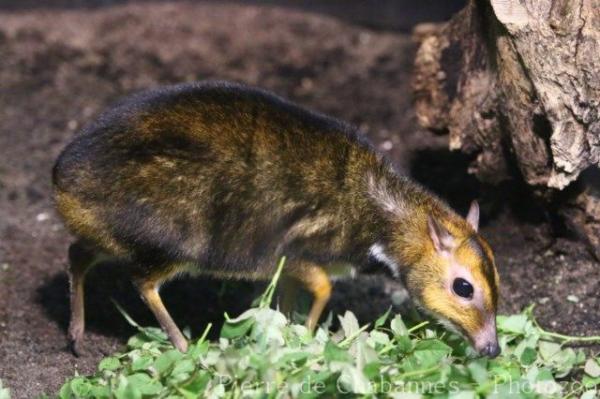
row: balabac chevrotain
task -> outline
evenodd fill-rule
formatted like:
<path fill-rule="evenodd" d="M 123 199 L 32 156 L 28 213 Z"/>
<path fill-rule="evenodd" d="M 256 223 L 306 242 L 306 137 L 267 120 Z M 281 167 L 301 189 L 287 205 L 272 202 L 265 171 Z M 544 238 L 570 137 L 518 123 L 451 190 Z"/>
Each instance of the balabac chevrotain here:
<path fill-rule="evenodd" d="M 315 297 L 306 324 L 314 329 L 331 294 L 330 272 L 342 265 L 353 265 L 359 270 L 374 259 L 402 280 L 415 303 L 443 323 L 467 337 L 480 353 L 493 357 L 499 353 L 495 322 L 499 281 L 491 249 L 478 233 L 479 206 L 474 202 L 465 219 L 456 214 L 448 205 L 408 178 L 399 174 L 383 156 L 377 153 L 356 129 L 335 119 L 299 107 L 266 91 L 226 82 L 203 82 L 163 88 L 139 94 L 115 106 L 73 139 L 59 157 L 52 173 L 56 207 L 78 240 L 70 247 L 71 319 L 68 336 L 76 354 L 84 334 L 84 275 L 98 260 L 108 256 L 124 260 L 141 295 L 178 350 L 185 351 L 188 344 L 161 301 L 158 290 L 162 283 L 182 273 L 197 273 L 235 279 L 270 279 L 281 256 L 287 256 L 284 272 L 289 294 L 293 283 L 306 289 Z"/>

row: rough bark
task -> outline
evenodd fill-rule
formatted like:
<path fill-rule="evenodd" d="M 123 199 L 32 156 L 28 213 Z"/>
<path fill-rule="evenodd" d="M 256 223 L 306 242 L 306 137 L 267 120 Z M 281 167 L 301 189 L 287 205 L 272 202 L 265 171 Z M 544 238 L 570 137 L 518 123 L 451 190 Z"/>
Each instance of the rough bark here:
<path fill-rule="evenodd" d="M 413 85 L 417 115 L 420 124 L 432 130 L 449 134 L 449 147 L 475 155 L 470 169 L 482 182 L 495 183 L 516 175 L 549 201 L 568 198 L 561 210 L 575 230 L 585 236 L 598 257 L 600 249 L 600 197 L 595 185 L 600 184 L 594 179 L 578 179 L 583 170 L 600 166 L 600 0 L 470 0 L 466 7 L 445 24 L 417 26 L 415 36 L 421 43 L 416 58 Z M 569 196 L 555 194 L 576 182 L 579 188 Z"/>

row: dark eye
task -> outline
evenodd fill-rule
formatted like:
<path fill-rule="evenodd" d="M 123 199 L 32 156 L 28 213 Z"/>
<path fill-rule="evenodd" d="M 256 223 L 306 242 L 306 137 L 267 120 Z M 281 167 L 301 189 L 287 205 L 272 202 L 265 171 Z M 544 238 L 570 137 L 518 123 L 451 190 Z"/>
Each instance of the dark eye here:
<path fill-rule="evenodd" d="M 464 279 L 460 278 L 456 278 L 453 283 L 453 291 L 459 296 L 464 298 L 471 299 L 473 296 L 473 291 L 474 291 L 473 287 L 469 282 Z"/>

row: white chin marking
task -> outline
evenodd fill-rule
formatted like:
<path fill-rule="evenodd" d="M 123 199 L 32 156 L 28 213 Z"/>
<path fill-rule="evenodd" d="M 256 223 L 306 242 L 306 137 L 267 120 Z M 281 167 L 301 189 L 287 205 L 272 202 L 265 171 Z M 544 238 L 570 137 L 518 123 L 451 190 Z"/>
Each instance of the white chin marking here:
<path fill-rule="evenodd" d="M 453 323 L 448 320 L 444 318 L 438 317 L 436 316 L 438 323 L 442 325 L 445 329 L 458 335 L 463 338 L 467 339 L 469 338 L 457 328 Z"/>
<path fill-rule="evenodd" d="M 391 273 L 394 278 L 399 278 L 400 274 L 399 269 L 399 265 L 386 254 L 382 245 L 378 243 L 374 243 L 369 249 L 369 255 L 385 265 L 389 269 Z"/>
<path fill-rule="evenodd" d="M 465 339 L 470 341 L 469 337 L 464 334 L 455 324 L 448 319 L 428 309 L 418 300 L 413 298 L 413 302 L 418 309 L 432 318 L 439 324 L 445 328 L 445 329 L 458 335 Z"/>

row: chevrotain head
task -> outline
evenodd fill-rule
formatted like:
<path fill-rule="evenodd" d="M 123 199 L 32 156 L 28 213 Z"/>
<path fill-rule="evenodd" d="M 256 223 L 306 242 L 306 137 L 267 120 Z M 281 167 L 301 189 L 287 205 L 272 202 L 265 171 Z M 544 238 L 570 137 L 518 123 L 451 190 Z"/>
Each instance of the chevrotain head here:
<path fill-rule="evenodd" d="M 416 304 L 439 320 L 442 324 L 468 338 L 476 349 L 482 354 L 493 357 L 499 354 L 496 326 L 496 315 L 499 279 L 496 269 L 493 254 L 487 242 L 478 234 L 479 216 L 479 205 L 473 202 L 466 218 L 460 217 L 418 186 L 403 178 L 398 178 L 389 167 L 382 172 L 383 176 L 367 175 L 367 192 L 381 211 L 388 229 L 385 241 L 373 244 L 370 248 L 370 255 L 389 267 L 394 275 L 402 277 L 409 294 Z"/>
<path fill-rule="evenodd" d="M 427 214 L 424 245 L 421 257 L 415 257 L 415 263 L 407 267 L 405 278 L 407 289 L 417 304 L 449 328 L 458 332 L 469 339 L 474 347 L 483 355 L 494 357 L 500 353 L 497 338 L 495 318 L 496 314 L 499 278 L 495 266 L 493 254 L 488 243 L 477 233 L 479 220 L 479 205 L 474 201 L 465 220 L 451 216 Z"/>

